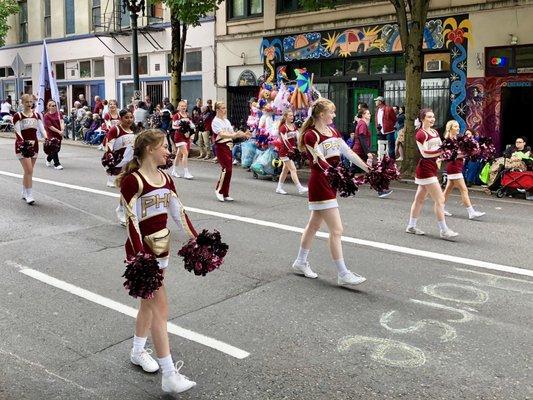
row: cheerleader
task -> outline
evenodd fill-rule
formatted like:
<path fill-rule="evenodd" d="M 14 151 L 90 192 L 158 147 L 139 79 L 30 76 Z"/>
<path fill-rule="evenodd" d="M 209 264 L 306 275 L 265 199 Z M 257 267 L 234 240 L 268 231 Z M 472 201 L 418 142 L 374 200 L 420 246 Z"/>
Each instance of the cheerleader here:
<path fill-rule="evenodd" d="M 52 99 L 47 102 L 47 111 L 43 117 L 44 121 L 44 126 L 46 130 L 48 138 L 54 138 L 58 139 L 61 143 L 63 137 L 64 127 L 64 122 L 62 113 L 57 109 L 57 103 Z M 49 154 L 46 159 L 46 166 L 50 168 L 53 164 L 55 170 L 63 170 L 63 167 L 60 162 L 58 157 L 59 151 L 52 154 Z"/>
<path fill-rule="evenodd" d="M 128 164 L 133 159 L 133 148 L 135 137 L 133 130 L 133 114 L 129 111 L 124 109 L 119 111 L 120 122 L 109 130 L 106 135 L 106 147 L 107 151 L 113 154 L 114 159 L 118 161 L 113 168 L 108 169 L 108 176 L 107 187 L 115 187 L 115 182 L 116 176 L 120 174 L 122 167 Z M 122 205 L 120 202 L 116 210 L 116 214 L 120 224 L 124 226 L 127 224 Z"/>
<path fill-rule="evenodd" d="M 16 134 L 15 147 L 15 153 L 21 164 L 23 169 L 23 177 L 22 198 L 27 204 L 32 205 L 35 203 L 32 193 L 32 177 L 34 168 L 38 155 L 39 148 L 38 145 L 37 130 L 46 138 L 47 134 L 42 121 L 40 114 L 36 112 L 32 111 L 33 99 L 32 95 L 25 94 L 21 97 L 22 111 L 15 114 L 13 118 L 14 129 Z M 27 140 L 35 153 L 29 157 L 22 154 L 20 147 Z"/>
<path fill-rule="evenodd" d="M 418 218 L 420 215 L 426 198 L 429 193 L 434 202 L 434 211 L 436 215 L 441 238 L 447 240 L 452 240 L 459 235 L 446 226 L 444 211 L 444 197 L 437 177 L 438 173 L 437 158 L 443 153 L 440 149 L 442 143 L 439 134 L 432 127 L 435 122 L 435 116 L 431 109 L 428 108 L 420 110 L 419 119 L 421 126 L 416 133 L 416 142 L 421 155 L 416 168 L 415 175 L 415 182 L 418 186 L 411 208 L 409 222 L 405 232 L 417 235 L 424 235 L 424 232 L 416 227 Z"/>
<path fill-rule="evenodd" d="M 103 112 L 103 122 L 101 128 L 106 135 L 112 127 L 120 123 L 120 119 L 117 100 L 112 99 L 108 101 L 107 112 Z M 106 138 L 105 136 L 102 143 L 99 147 L 99 150 L 105 150 L 106 142 Z"/>
<path fill-rule="evenodd" d="M 184 176 L 185 179 L 193 179 L 193 178 L 188 169 L 188 154 L 190 146 L 190 137 L 180 131 L 180 121 L 185 120 L 191 124 L 193 130 L 194 126 L 187 113 L 187 103 L 182 99 L 178 104 L 178 111 L 172 116 L 172 128 L 174 131 L 174 141 L 176 148 L 176 155 L 173 168 L 170 174 L 175 177 L 180 177 L 176 169 L 177 166 L 181 164 L 183 166 Z"/>
<path fill-rule="evenodd" d="M 233 144 L 233 139 L 244 137 L 249 139 L 250 133 L 241 131 L 235 132 L 233 127 L 230 122 L 226 117 L 227 113 L 227 109 L 224 102 L 215 102 L 215 109 L 216 115 L 212 122 L 211 128 L 214 135 L 215 143 L 216 156 L 221 167 L 221 174 L 215 190 L 215 194 L 217 199 L 222 202 L 235 200 L 229 196 L 229 191 L 232 172 L 232 153 L 231 149 Z"/>
<path fill-rule="evenodd" d="M 171 177 L 157 167 L 166 163 L 166 159 L 170 156 L 164 135 L 160 130 L 150 129 L 142 132 L 136 137 L 133 150 L 134 158 L 126 166 L 117 180 L 121 191 L 121 201 L 126 211 L 128 237 L 125 247 L 127 258 L 133 257 L 140 252 L 152 254 L 157 258 L 160 268 L 164 271 L 168 267 L 170 250 L 170 232 L 167 226 L 168 213 L 180 228 L 178 240 L 184 243 L 197 235 L 184 211 L 184 207 L 178 197 Z M 179 372 L 184 363 L 180 360 L 174 365 L 170 349 L 167 330 L 168 310 L 168 301 L 164 283 L 151 299 L 141 299 L 139 311 L 136 318 L 135 332 L 130 357 L 131 362 L 147 372 L 155 372 L 161 368 L 162 372 L 162 391 L 169 393 L 181 393 L 197 385 Z M 151 356 L 145 347 L 149 331 L 156 351 L 157 363 Z"/>
<path fill-rule="evenodd" d="M 301 185 L 297 173 L 296 167 L 293 160 L 289 159 L 289 155 L 294 154 L 297 149 L 297 144 L 296 140 L 298 131 L 294 124 L 294 113 L 288 108 L 283 114 L 279 124 L 279 134 L 282 142 L 282 146 L 279 150 L 279 157 L 283 164 L 282 172 L 281 172 L 276 190 L 276 193 L 284 195 L 288 193 L 282 188 L 288 174 L 290 173 L 292 179 L 296 186 L 299 193 L 303 194 L 308 192 L 308 188 Z"/>
<path fill-rule="evenodd" d="M 308 185 L 309 208 L 311 212 L 311 216 L 302 236 L 298 255 L 292 266 L 295 271 L 309 278 L 315 278 L 319 275 L 312 271 L 307 260 L 313 239 L 324 221 L 329 229 L 329 246 L 331 255 L 336 268 L 338 277 L 337 281 L 339 286 L 350 285 L 355 285 L 365 282 L 365 278 L 348 270 L 344 261 L 341 240 L 343 227 L 336 197 L 336 192 L 329 183 L 326 174 L 327 169 L 331 166 L 336 166 L 340 161 L 341 154 L 368 173 L 368 167 L 361 158 L 350 149 L 336 129 L 331 127 L 335 116 L 335 105 L 329 100 L 321 98 L 315 102 L 311 108 L 310 116 L 302 127 L 302 134 L 298 140 L 299 148 L 303 151 L 307 151 L 311 166 L 311 173 Z"/>
<path fill-rule="evenodd" d="M 470 219 L 476 219 L 486 214 L 483 212 L 476 211 L 473 207 L 470 200 L 467 187 L 463 176 L 464 158 L 460 153 L 457 158 L 454 160 L 447 161 L 446 167 L 447 175 L 447 184 L 444 193 L 444 202 L 447 203 L 449 196 L 455 187 L 460 191 L 462 201 L 467 210 Z M 453 119 L 447 122 L 445 130 L 445 139 L 456 139 L 459 132 L 459 123 Z M 453 215 L 444 209 L 445 216 L 451 216 Z"/>

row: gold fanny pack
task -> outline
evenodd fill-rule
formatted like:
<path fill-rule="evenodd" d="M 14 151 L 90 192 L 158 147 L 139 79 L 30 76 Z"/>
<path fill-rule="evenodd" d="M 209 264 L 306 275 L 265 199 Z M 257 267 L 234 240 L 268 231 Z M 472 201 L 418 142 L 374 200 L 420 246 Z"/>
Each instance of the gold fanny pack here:
<path fill-rule="evenodd" d="M 170 230 L 167 228 L 165 228 L 150 235 L 144 236 L 144 241 L 149 247 L 152 251 L 154 255 L 158 256 L 167 252 L 169 252 L 170 248 Z"/>

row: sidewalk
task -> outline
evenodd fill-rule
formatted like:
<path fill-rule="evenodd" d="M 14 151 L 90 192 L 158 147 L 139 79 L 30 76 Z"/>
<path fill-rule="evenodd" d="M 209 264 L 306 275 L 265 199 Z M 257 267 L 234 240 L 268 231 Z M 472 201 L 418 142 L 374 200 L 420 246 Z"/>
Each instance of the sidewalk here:
<path fill-rule="evenodd" d="M 81 141 L 76 141 L 69 139 L 63 139 L 62 145 L 82 147 L 91 148 L 98 152 L 103 154 L 104 153 L 98 150 L 98 146 L 87 145 Z M 189 154 L 189 161 L 206 163 L 213 164 L 211 160 L 195 159 L 199 154 L 199 150 L 193 143 L 193 147 L 191 147 Z M 307 166 L 297 171 L 300 177 L 307 180 L 310 174 L 310 170 Z M 468 188 L 471 191 L 479 192 L 489 194 L 486 188 L 479 186 L 473 186 Z M 8 138 L 15 139 L 15 134 L 10 132 L 0 132 L 0 138 Z M 413 179 L 400 179 L 398 182 L 414 186 L 415 184 Z M 235 168 L 243 168 L 239 166 L 241 165 L 236 165 Z"/>

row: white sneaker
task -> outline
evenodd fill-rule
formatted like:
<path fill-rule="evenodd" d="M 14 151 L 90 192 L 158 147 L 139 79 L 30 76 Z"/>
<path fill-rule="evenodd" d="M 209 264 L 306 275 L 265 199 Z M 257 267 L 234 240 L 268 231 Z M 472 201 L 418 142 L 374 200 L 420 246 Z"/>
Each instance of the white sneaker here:
<path fill-rule="evenodd" d="M 64 169 L 62 165 L 58 165 L 53 168 L 56 170 L 62 170 Z"/>
<path fill-rule="evenodd" d="M 171 175 L 174 177 L 179 178 L 181 177 L 174 168 L 171 172 Z"/>
<path fill-rule="evenodd" d="M 307 262 L 304 264 L 299 264 L 296 260 L 291 267 L 297 272 L 304 275 L 304 276 L 309 278 L 314 279 L 318 277 L 318 274 L 317 274 L 311 270 L 309 262 Z"/>
<path fill-rule="evenodd" d="M 101 144 L 98 146 L 98 150 L 100 151 L 104 151 L 104 147 L 103 144 Z"/>
<path fill-rule="evenodd" d="M 450 216 L 454 215 L 446 210 L 444 210 L 444 215 L 448 217 L 452 217 Z"/>
<path fill-rule="evenodd" d="M 299 194 L 305 194 L 309 192 L 307 191 L 309 191 L 307 187 L 302 187 L 298 189 Z"/>
<path fill-rule="evenodd" d="M 120 225 L 125 226 L 126 226 L 126 220 L 123 208 L 119 206 L 115 209 L 117 218 L 119 221 Z"/>
<path fill-rule="evenodd" d="M 232 165 L 237 165 L 238 163 L 239 162 L 235 159 L 234 161 L 233 159 Z"/>
<path fill-rule="evenodd" d="M 46 167 L 52 167 L 53 163 L 48 161 L 45 161 Z"/>
<path fill-rule="evenodd" d="M 27 204 L 29 205 L 33 205 L 35 202 L 35 201 L 32 195 L 31 194 L 29 195 L 27 194 L 25 198 Z"/>
<path fill-rule="evenodd" d="M 139 355 L 135 355 L 132 348 L 130 355 L 130 360 L 132 364 L 139 366 L 146 372 L 152 373 L 159 370 L 159 366 L 157 362 L 152 358 L 150 354 L 152 353 L 151 349 L 144 349 Z"/>
<path fill-rule="evenodd" d="M 225 201 L 225 199 L 223 195 L 217 191 L 215 191 L 216 198 L 220 201 L 223 202 Z"/>
<path fill-rule="evenodd" d="M 228 201 L 230 202 L 235 200 L 231 197 L 227 196 L 228 197 L 224 197 L 224 201 Z"/>
<path fill-rule="evenodd" d="M 184 173 L 184 178 L 190 180 L 192 180 L 194 178 L 189 172 L 185 172 L 187 173 Z"/>
<path fill-rule="evenodd" d="M 425 233 L 425 232 L 415 227 L 410 227 L 408 226 L 405 231 L 407 233 L 418 235 L 424 235 Z"/>
<path fill-rule="evenodd" d="M 114 176 L 109 176 L 107 180 L 106 187 L 116 187 L 114 180 Z"/>
<path fill-rule="evenodd" d="M 440 231 L 440 237 L 445 240 L 454 241 L 455 239 L 458 235 L 459 234 L 455 232 L 448 228 L 448 229 Z"/>
<path fill-rule="evenodd" d="M 283 188 L 277 187 L 275 192 L 279 194 L 285 195 L 288 193 L 282 189 Z"/>
<path fill-rule="evenodd" d="M 366 278 L 363 277 L 359 275 L 355 274 L 350 271 L 348 271 L 345 275 L 341 277 L 342 276 L 338 275 L 338 285 L 340 286 L 353 285 L 357 285 L 362 283 L 366 281 Z"/>
<path fill-rule="evenodd" d="M 485 215 L 487 213 L 483 212 L 475 211 L 469 215 L 469 219 L 472 220 L 480 217 Z"/>
<path fill-rule="evenodd" d="M 180 370 L 183 365 L 183 361 L 177 361 L 176 364 L 176 368 L 175 372 L 168 375 L 163 375 L 162 380 L 162 388 L 163 392 L 169 393 L 173 393 L 177 394 L 188 390 L 196 386 L 196 382 L 190 380 L 185 376 L 179 373 Z"/>

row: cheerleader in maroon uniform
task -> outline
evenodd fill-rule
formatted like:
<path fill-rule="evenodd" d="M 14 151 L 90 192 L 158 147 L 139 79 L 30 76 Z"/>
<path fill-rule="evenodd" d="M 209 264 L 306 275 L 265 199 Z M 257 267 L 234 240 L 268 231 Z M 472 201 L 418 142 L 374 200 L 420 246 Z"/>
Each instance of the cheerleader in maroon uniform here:
<path fill-rule="evenodd" d="M 287 109 L 283 114 L 279 124 L 279 133 L 282 143 L 281 147 L 279 150 L 279 157 L 283 164 L 283 168 L 279 178 L 278 184 L 276 189 L 276 193 L 285 195 L 287 192 L 283 190 L 283 185 L 288 174 L 290 173 L 292 179 L 296 186 L 299 193 L 302 194 L 307 193 L 308 189 L 301 185 L 294 162 L 290 157 L 294 155 L 297 150 L 297 129 L 294 123 L 294 115 L 291 109 Z"/>
<path fill-rule="evenodd" d="M 108 101 L 108 110 L 103 116 L 103 122 L 101 128 L 106 135 L 112 127 L 120 123 L 120 118 L 117 101 L 113 99 Z M 105 150 L 106 142 L 106 137 L 104 137 L 103 141 L 99 148 L 101 150 Z"/>
<path fill-rule="evenodd" d="M 426 198 L 429 193 L 435 204 L 434 209 L 441 238 L 447 240 L 452 240 L 459 235 L 446 226 L 444 211 L 444 197 L 437 177 L 438 173 L 437 158 L 443 153 L 440 149 L 442 142 L 438 132 L 431 128 L 435 122 L 435 116 L 431 109 L 426 108 L 420 111 L 419 119 L 421 123 L 421 127 L 416 133 L 416 142 L 422 157 L 418 162 L 415 173 L 415 182 L 418 186 L 413 203 L 411 207 L 410 217 L 406 232 L 417 235 L 422 235 L 425 233 L 416 227 L 418 218 L 421 213 Z"/>
<path fill-rule="evenodd" d="M 57 109 L 57 103 L 52 99 L 47 102 L 47 111 L 44 115 L 44 125 L 47 132 L 48 138 L 53 138 L 58 139 L 60 144 L 63 138 L 64 126 L 64 122 L 62 113 Z M 59 150 L 51 154 L 47 155 L 46 162 L 46 166 L 51 168 L 52 164 L 56 170 L 63 170 L 63 166 L 61 164 L 59 160 Z"/>
<path fill-rule="evenodd" d="M 126 167 L 118 179 L 121 190 L 121 201 L 126 211 L 128 236 L 125 248 L 128 259 L 140 253 L 152 254 L 157 258 L 160 269 L 166 269 L 169 263 L 170 239 L 170 232 L 167 226 L 168 213 L 180 229 L 178 240 L 183 244 L 197 235 L 184 211 L 184 207 L 179 199 L 172 178 L 157 167 L 165 164 L 169 153 L 164 134 L 158 130 L 145 130 L 136 137 L 134 147 L 134 158 Z M 197 384 L 178 372 L 183 364 L 180 360 L 174 365 L 170 351 L 167 329 L 168 311 L 168 302 L 164 283 L 155 293 L 153 299 L 140 299 L 140 307 L 137 315 L 132 349 L 130 355 L 130 361 L 147 372 L 156 372 L 160 367 L 162 371 L 162 391 L 170 393 L 179 393 L 192 388 Z M 156 351 L 158 362 L 144 349 L 149 331 Z"/>
<path fill-rule="evenodd" d="M 309 208 L 311 212 L 311 216 L 302 236 L 300 248 L 297 258 L 292 265 L 293 269 L 309 278 L 316 278 L 317 274 L 312 271 L 307 260 L 311 245 L 316 233 L 320 229 L 322 222 L 326 222 L 329 232 L 329 246 L 331 255 L 337 270 L 339 285 L 355 285 L 365 282 L 365 278 L 348 270 L 344 261 L 341 240 L 343 228 L 336 197 L 336 192 L 329 183 L 326 172 L 330 166 L 336 166 L 340 161 L 340 155 L 344 156 L 368 173 L 368 167 L 361 158 L 352 151 L 342 138 L 341 134 L 336 129 L 331 128 L 335 114 L 335 105 L 327 99 L 318 99 L 311 108 L 311 114 L 302 127 L 302 134 L 298 140 L 300 149 L 307 152 L 311 165 L 311 172 L 308 187 Z"/>
<path fill-rule="evenodd" d="M 460 153 L 457 158 L 454 160 L 447 161 L 446 167 L 447 175 L 447 184 L 444 193 L 444 200 L 446 205 L 449 196 L 455 187 L 459 189 L 463 203 L 467 210 L 470 219 L 478 218 L 486 214 L 483 212 L 476 211 L 473 207 L 470 200 L 467 187 L 463 176 L 464 158 Z M 445 139 L 456 139 L 458 135 L 460 127 L 458 121 L 452 120 L 446 124 L 445 135 Z M 444 214 L 448 217 L 453 215 L 444 209 Z M 470 131 L 466 130 L 465 135 Z"/>
<path fill-rule="evenodd" d="M 194 130 L 194 125 L 190 119 L 187 112 L 187 103 L 183 100 L 178 103 L 178 111 L 172 116 L 172 128 L 174 131 L 174 140 L 176 148 L 176 155 L 173 168 L 171 172 L 171 175 L 179 178 L 180 176 L 176 170 L 177 166 L 181 164 L 183 166 L 184 176 L 185 179 L 193 179 L 193 178 L 188 169 L 188 156 L 190 145 L 190 138 L 189 133 L 183 133 L 180 129 L 180 121 L 184 120 L 189 122 Z"/>
<path fill-rule="evenodd" d="M 120 173 L 123 167 L 129 163 L 133 157 L 133 148 L 135 136 L 132 130 L 133 121 L 133 117 L 132 113 L 124 109 L 119 111 L 120 122 L 109 130 L 106 135 L 106 146 L 107 152 L 112 154 L 115 161 L 114 168 L 107 168 L 108 178 L 107 187 L 115 187 L 115 179 Z M 116 209 L 116 214 L 120 224 L 125 226 L 126 222 L 123 206 L 120 202 Z"/>
<path fill-rule="evenodd" d="M 245 138 L 251 137 L 249 132 L 241 132 L 243 131 L 234 132 L 234 128 L 226 117 L 227 113 L 227 109 L 224 102 L 215 102 L 215 108 L 216 116 L 212 122 L 211 128 L 214 135 L 216 154 L 219 163 L 221 167 L 221 174 L 216 186 L 215 193 L 218 200 L 222 202 L 235 200 L 229 196 L 229 191 L 232 173 L 232 153 L 233 139 L 244 137 Z"/>
<path fill-rule="evenodd" d="M 42 121 L 40 114 L 36 112 L 32 111 L 33 97 L 28 94 L 24 94 L 21 98 L 23 108 L 21 112 L 16 113 L 13 118 L 14 129 L 16 134 L 15 147 L 15 153 L 21 164 L 24 172 L 23 177 L 22 199 L 26 201 L 27 204 L 32 205 L 35 201 L 32 195 L 32 178 L 34 166 L 37 158 L 39 149 L 38 145 L 37 130 L 46 138 L 47 134 Z"/>

